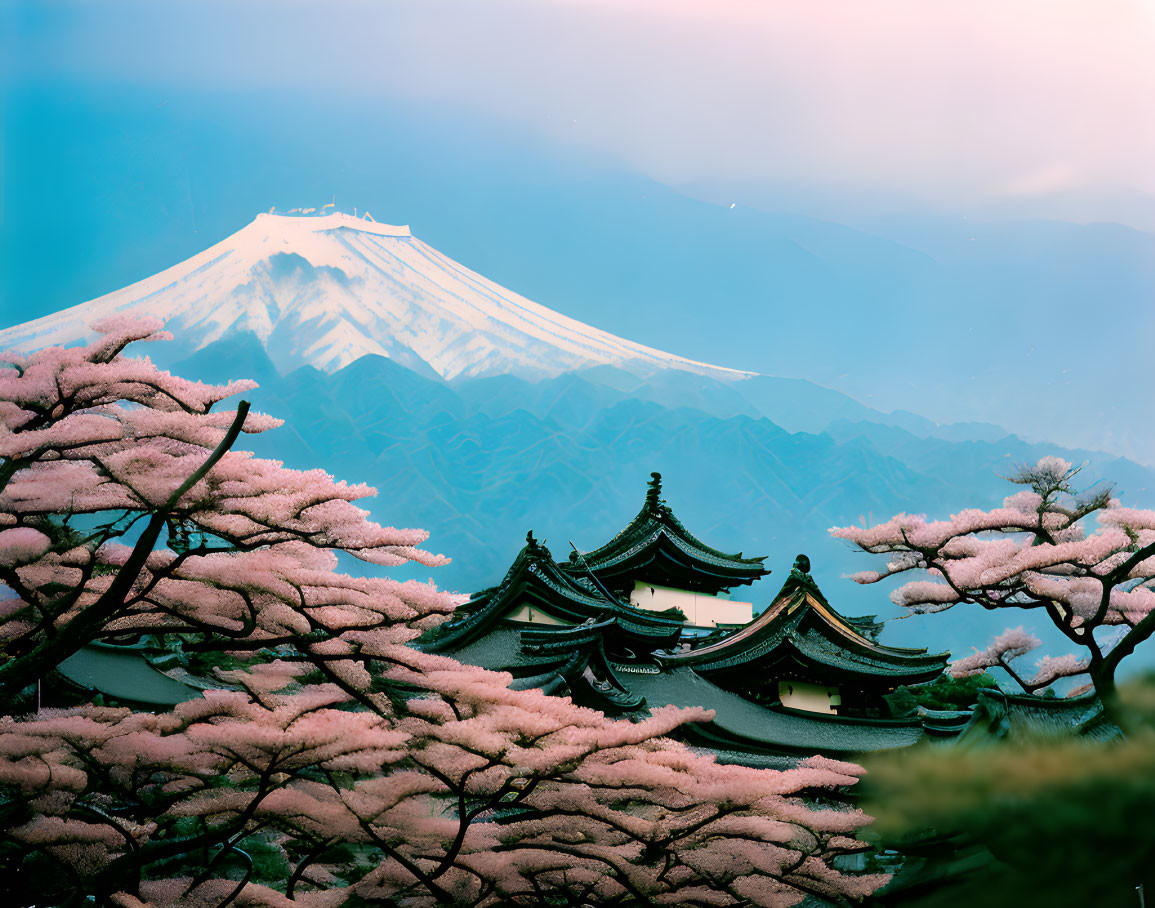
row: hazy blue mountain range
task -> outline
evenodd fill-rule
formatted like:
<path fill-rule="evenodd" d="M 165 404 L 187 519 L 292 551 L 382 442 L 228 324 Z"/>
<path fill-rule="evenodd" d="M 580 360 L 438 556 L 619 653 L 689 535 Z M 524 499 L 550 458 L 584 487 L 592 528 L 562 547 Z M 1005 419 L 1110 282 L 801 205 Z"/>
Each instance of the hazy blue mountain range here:
<path fill-rule="evenodd" d="M 767 556 L 774 575 L 734 595 L 764 605 L 773 596 L 799 551 L 811 556 L 816 577 L 834 604 L 849 613 L 898 614 L 881 587 L 858 587 L 843 576 L 866 567 L 869 559 L 826 535 L 829 526 L 883 518 L 904 510 L 942 516 L 967 506 L 994 506 L 1013 488 L 997 478 L 1018 463 L 1056 452 L 1082 463 L 1087 483 L 1109 476 L 1128 503 L 1155 503 L 1155 470 L 1106 455 L 1030 444 L 982 425 L 972 439 L 957 440 L 918 434 L 814 386 L 765 379 L 766 387 L 781 394 L 783 422 L 809 422 L 808 430 L 789 431 L 767 417 L 748 414 L 731 399 L 718 403 L 704 386 L 692 406 L 676 406 L 652 388 L 648 400 L 606 383 L 605 369 L 531 382 L 508 376 L 452 382 L 422 376 L 383 357 L 367 356 L 331 374 L 307 366 L 280 376 L 253 335 L 234 335 L 175 365 L 178 372 L 213 380 L 247 375 L 262 383 L 253 396 L 258 407 L 288 419 L 282 429 L 248 439 L 257 452 L 300 466 L 320 465 L 342 478 L 371 483 L 380 493 L 368 506 L 384 522 L 430 530 L 429 547 L 455 559 L 433 575 L 440 586 L 467 591 L 498 583 L 530 529 L 563 559 L 571 542 L 588 551 L 622 528 L 640 507 L 650 470 L 663 472 L 666 498 L 690 529 L 716 548 Z M 890 622 L 884 638 L 895 645 L 925 645 L 965 652 L 1008 624 L 1006 617 L 960 609 L 945 615 Z M 619 373 L 623 386 L 637 379 Z M 430 576 L 423 567 L 410 575 Z"/>

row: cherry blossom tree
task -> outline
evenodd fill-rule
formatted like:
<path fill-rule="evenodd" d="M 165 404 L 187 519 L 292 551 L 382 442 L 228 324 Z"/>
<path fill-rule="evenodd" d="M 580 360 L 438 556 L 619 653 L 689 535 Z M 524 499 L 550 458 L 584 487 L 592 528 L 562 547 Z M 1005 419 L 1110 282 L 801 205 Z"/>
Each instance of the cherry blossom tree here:
<path fill-rule="evenodd" d="M 1077 494 L 1072 481 L 1080 469 L 1054 456 L 1019 470 L 1007 479 L 1028 488 L 1004 499 L 1003 506 L 989 511 L 966 509 L 948 520 L 928 521 L 925 517 L 901 514 L 877 526 L 832 528 L 831 532 L 867 552 L 887 556 L 885 568 L 853 575 L 858 583 L 876 583 L 884 578 L 916 572 L 930 577 L 908 581 L 891 595 L 893 601 L 915 613 L 937 612 L 965 603 L 989 609 L 1023 610 L 1045 618 L 1076 647 L 1078 652 L 1039 660 L 1033 672 L 1018 670 L 1016 660 L 1039 647 L 1040 641 L 1021 627 L 1004 632 L 985 650 L 957 661 L 951 668 L 956 677 L 1002 667 L 1029 693 L 1042 691 L 1061 678 L 1086 676 L 1108 708 L 1117 710 L 1116 675 L 1120 663 L 1155 632 L 1155 511 L 1122 507 L 1107 488 Z"/>
<path fill-rule="evenodd" d="M 510 690 L 510 678 L 421 652 L 408 644 L 451 613 L 456 599 L 428 585 L 339 572 L 338 551 L 375 565 L 443 562 L 420 549 L 425 533 L 379 526 L 353 503 L 373 490 L 336 481 L 319 471 L 298 472 L 234 449 L 239 437 L 278 425 L 241 402 L 233 412 L 214 408 L 252 383 L 213 387 L 179 379 L 123 352 L 129 343 L 164 338 L 156 321 L 115 319 L 98 326 L 103 336 L 89 347 L 3 355 L 10 368 L 0 371 L 0 695 L 7 715 L 0 717 L 0 895 L 3 905 L 253 906 L 592 904 L 789 905 L 811 893 L 842 904 L 870 894 L 886 877 L 840 873 L 831 858 L 864 850 L 854 834 L 869 818 L 844 806 L 841 792 L 860 777 L 859 767 L 815 757 L 784 773 L 721 764 L 666 737 L 682 723 L 709 718 L 702 710 L 659 709 L 640 722 L 617 721 L 540 692 Z M 26 692 L 62 660 L 94 641 L 124 641 L 144 635 L 181 645 L 182 651 L 228 653 L 232 667 L 216 669 L 218 688 L 160 714 L 96 705 L 34 711 Z"/>
<path fill-rule="evenodd" d="M 147 361 L 120 356 L 128 342 L 164 338 L 157 320 L 114 322 L 103 324 L 104 337 L 87 348 L 53 348 L 30 356 L 6 355 L 10 367 L 0 374 L 0 579 L 15 595 L 3 604 L 0 704 L 6 703 L 87 642 L 135 633 L 185 633 L 233 640 L 235 648 L 262 648 L 307 637 L 317 645 L 349 623 L 385 625 L 400 618 L 448 613 L 452 603 L 419 584 L 334 577 L 331 550 L 339 548 L 370 564 L 396 565 L 412 559 L 432 566 L 445 560 L 414 548 L 426 534 L 379 527 L 351 502 L 374 493 L 368 487 L 336 482 L 320 471 L 297 472 L 231 449 L 242 431 L 259 433 L 280 423 L 250 411 L 244 401 L 234 412 L 213 412 L 216 403 L 255 386 L 247 381 L 216 388 L 170 376 Z M 311 596 L 305 594 L 312 582 L 323 586 Z"/>

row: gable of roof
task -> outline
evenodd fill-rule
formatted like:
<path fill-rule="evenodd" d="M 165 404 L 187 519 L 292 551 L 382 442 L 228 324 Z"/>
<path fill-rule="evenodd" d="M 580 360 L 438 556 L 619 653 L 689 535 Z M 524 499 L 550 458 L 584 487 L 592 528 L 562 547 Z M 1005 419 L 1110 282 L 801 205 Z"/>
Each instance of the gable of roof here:
<path fill-rule="evenodd" d="M 742 553 L 729 554 L 706 545 L 684 526 L 661 497 L 661 474 L 651 473 L 644 506 L 626 527 L 605 544 L 583 555 L 573 554 L 564 569 L 573 574 L 590 571 L 607 587 L 621 591 L 636 580 L 714 594 L 741 585 L 749 584 L 770 573 L 763 564 L 765 557 L 746 558 Z"/>
<path fill-rule="evenodd" d="M 625 634 L 649 641 L 648 646 L 658 646 L 676 639 L 682 628 L 682 620 L 635 608 L 607 595 L 594 584 L 581 582 L 557 564 L 546 547 L 537 541 L 531 531 L 523 548 L 500 584 L 477 593 L 459 609 L 464 616 L 445 625 L 433 638 L 421 645 L 427 651 L 442 652 L 455 650 L 496 629 L 507 616 L 522 605 L 532 605 L 564 625 L 577 625 L 614 618 L 614 626 Z"/>
<path fill-rule="evenodd" d="M 810 562 L 806 555 L 799 555 L 789 577 L 769 607 L 752 622 L 706 645 L 684 651 L 655 653 L 655 658 L 665 667 L 687 666 L 702 674 L 771 666 L 785 661 L 822 666 L 833 676 L 879 678 L 888 684 L 909 684 L 932 680 L 944 671 L 949 653 L 929 654 L 926 650 L 891 647 L 877 642 L 876 623 L 847 619 L 832 607 L 809 574 Z"/>

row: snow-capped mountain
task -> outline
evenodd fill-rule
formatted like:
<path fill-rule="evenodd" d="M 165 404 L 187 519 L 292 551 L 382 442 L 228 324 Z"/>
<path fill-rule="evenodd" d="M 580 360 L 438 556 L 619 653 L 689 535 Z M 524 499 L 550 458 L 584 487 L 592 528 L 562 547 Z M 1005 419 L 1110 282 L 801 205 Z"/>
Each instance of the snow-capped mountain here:
<path fill-rule="evenodd" d="M 185 349 L 199 349 L 235 331 L 251 331 L 260 339 L 274 363 L 282 373 L 305 363 L 331 373 L 367 354 L 379 354 L 422 373 L 431 370 L 445 379 L 503 374 L 536 379 L 596 365 L 611 365 L 642 374 L 669 369 L 695 373 L 717 379 L 742 379 L 750 374 L 688 360 L 620 338 L 564 316 L 500 286 L 437 251 L 412 235 L 409 229 L 338 213 L 320 216 L 261 215 L 237 233 L 184 262 L 130 286 L 66 310 L 0 332 L 0 348 L 30 349 L 75 343 L 91 337 L 88 325 L 108 314 L 130 311 L 160 315 Z"/>

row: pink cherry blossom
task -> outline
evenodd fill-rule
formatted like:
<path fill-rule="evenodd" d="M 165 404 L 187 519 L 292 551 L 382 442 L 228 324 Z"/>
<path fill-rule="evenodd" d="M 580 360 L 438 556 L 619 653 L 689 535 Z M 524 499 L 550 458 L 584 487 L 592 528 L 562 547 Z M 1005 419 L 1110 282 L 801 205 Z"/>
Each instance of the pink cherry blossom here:
<path fill-rule="evenodd" d="M 0 531 L 0 565 L 11 567 L 32 562 L 44 555 L 51 546 L 51 541 L 46 535 L 31 527 L 18 527 Z"/>
<path fill-rule="evenodd" d="M 1058 679 L 1087 673 L 1104 700 L 1114 702 L 1116 673 L 1120 660 L 1155 632 L 1155 512 L 1123 507 L 1107 488 L 1077 497 L 1071 483 L 1079 469 L 1061 458 L 1047 457 L 1009 477 L 1011 481 L 1031 488 L 1007 497 L 1000 508 L 989 511 L 967 509 L 942 522 L 902 514 L 876 526 L 832 528 L 831 533 L 887 560 L 886 570 L 861 572 L 853 577 L 858 583 L 874 583 L 899 573 L 922 572 L 929 578 L 909 581 L 892 592 L 892 600 L 916 613 L 928 613 L 962 605 L 1029 611 L 1055 626 L 1087 654 L 1044 658 L 1029 678 L 1008 667 L 1031 636 L 1020 630 L 1004 634 L 987 650 L 956 662 L 952 670 L 960 676 L 1000 665 L 1029 691 L 1041 691 Z M 1107 646 L 1100 628 L 1122 628 L 1123 636 L 1116 645 Z"/>
<path fill-rule="evenodd" d="M 0 475 L 0 692 L 17 717 L 0 716 L 0 788 L 20 809 L 5 813 L 6 890 L 36 905 L 96 899 L 127 908 L 245 906 L 333 908 L 354 900 L 410 906 L 498 906 L 579 894 L 584 904 L 793 905 L 808 896 L 861 899 L 887 882 L 885 876 L 837 872 L 830 859 L 867 848 L 856 836 L 870 818 L 841 804 L 863 771 L 851 764 L 814 757 L 783 773 L 722 764 L 672 739 L 683 725 L 713 718 L 705 709 L 657 709 L 635 721 L 618 720 L 539 691 L 510 690 L 511 678 L 417 650 L 408 644 L 451 614 L 462 598 L 427 584 L 342 573 L 338 551 L 376 565 L 442 564 L 446 559 L 423 550 L 425 532 L 378 525 L 358 503 L 376 493 L 316 470 L 298 472 L 235 448 L 245 434 L 277 429 L 279 419 L 216 405 L 254 387 L 244 380 L 216 387 L 182 379 L 124 354 L 130 343 L 165 339 L 160 321 L 119 316 L 97 326 L 105 334 L 88 347 L 0 355 Z M 204 652 L 230 660 L 202 694 L 158 713 L 95 705 L 33 711 L 23 691 L 88 643 L 142 637 L 168 641 L 177 659 Z M 250 878 L 245 849 L 275 854 L 289 870 L 274 885 Z M 1148 605 L 1132 592 L 1127 615 Z"/>
<path fill-rule="evenodd" d="M 1041 641 L 1033 635 L 1028 633 L 1021 626 L 1014 629 L 1008 629 L 998 636 L 986 650 L 958 660 L 951 665 L 951 674 L 958 678 L 980 673 L 989 668 L 1005 665 L 1012 660 L 1029 652 L 1041 645 Z"/>

